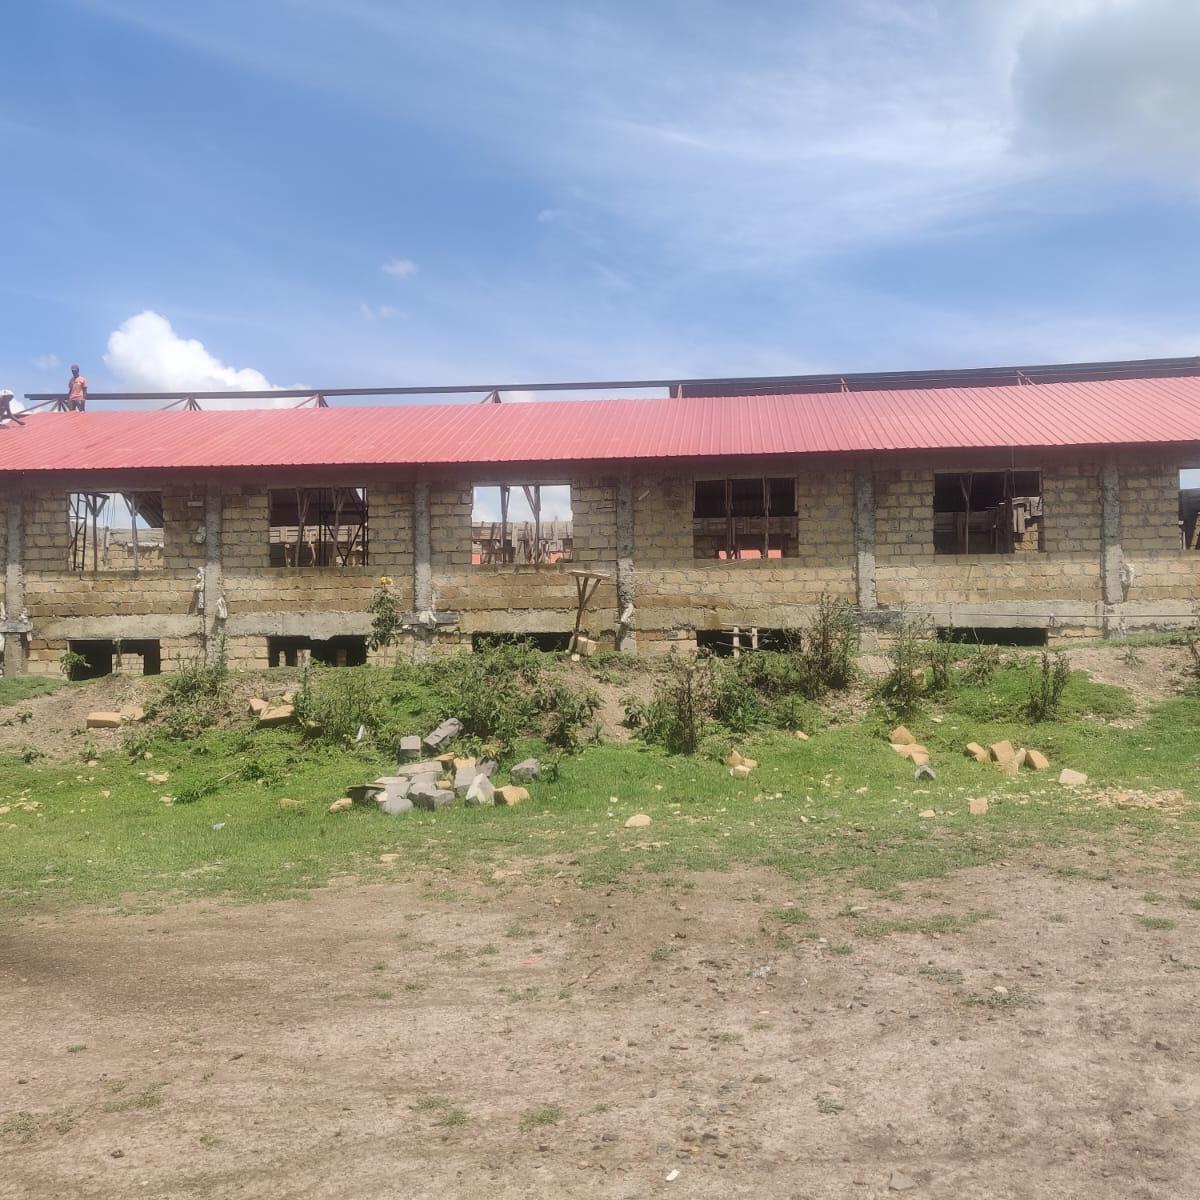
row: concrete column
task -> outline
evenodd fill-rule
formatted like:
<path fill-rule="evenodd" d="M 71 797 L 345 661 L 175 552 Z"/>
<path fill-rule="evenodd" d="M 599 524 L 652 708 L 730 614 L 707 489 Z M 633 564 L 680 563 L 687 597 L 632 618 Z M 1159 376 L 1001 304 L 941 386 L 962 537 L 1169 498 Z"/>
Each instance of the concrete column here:
<path fill-rule="evenodd" d="M 205 523 L 204 610 L 202 617 L 202 634 L 205 658 L 209 660 L 216 655 L 224 634 L 225 622 L 219 616 L 220 602 L 224 595 L 222 554 L 223 550 L 223 498 L 221 486 L 216 482 L 209 482 L 206 487 L 205 502 Z"/>
<path fill-rule="evenodd" d="M 428 481 L 418 480 L 414 485 L 413 518 L 413 607 L 417 614 L 433 608 L 433 591 L 431 541 L 430 488 Z M 419 628 L 415 635 L 413 654 L 415 661 L 426 661 L 430 656 L 430 644 L 433 633 Z"/>
<path fill-rule="evenodd" d="M 26 609 L 25 582 L 23 562 L 24 530 L 24 505 L 22 496 L 14 492 L 7 496 L 7 556 L 5 572 L 5 603 L 9 620 L 18 620 Z M 24 636 L 20 634 L 7 634 L 4 640 L 5 673 L 9 675 L 24 674 L 27 670 L 27 655 Z"/>
<path fill-rule="evenodd" d="M 633 494 L 632 477 L 626 473 L 618 480 L 616 506 L 616 587 L 618 618 L 617 649 L 623 653 L 636 654 L 636 617 L 628 624 L 621 618 L 635 607 Z"/>
<path fill-rule="evenodd" d="M 1109 632 L 1111 606 L 1120 605 L 1125 599 L 1121 578 L 1123 557 L 1120 527 L 1120 476 L 1115 460 L 1109 459 L 1102 465 L 1100 475 L 1101 523 L 1101 580 L 1104 609 L 1103 628 L 1106 636 Z"/>
<path fill-rule="evenodd" d="M 854 532 L 856 599 L 861 612 L 877 609 L 875 543 L 875 497 L 873 477 L 869 463 L 864 463 L 856 469 L 854 487 Z"/>

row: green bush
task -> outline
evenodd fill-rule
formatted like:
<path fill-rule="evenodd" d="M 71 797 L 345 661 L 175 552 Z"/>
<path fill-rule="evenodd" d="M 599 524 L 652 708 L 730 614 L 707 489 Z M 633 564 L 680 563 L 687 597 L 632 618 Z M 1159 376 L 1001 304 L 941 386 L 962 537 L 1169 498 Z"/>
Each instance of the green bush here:
<path fill-rule="evenodd" d="M 77 679 L 80 671 L 87 666 L 87 660 L 85 656 L 68 649 L 62 653 L 59 659 L 60 672 L 69 680 Z"/>
<path fill-rule="evenodd" d="M 229 675 L 223 638 L 209 659 L 197 658 L 182 664 L 178 671 L 166 676 L 161 699 L 147 713 L 159 720 L 168 736 L 180 740 L 195 738 L 217 724 L 226 714 L 229 689 Z"/>
<path fill-rule="evenodd" d="M 860 644 L 860 627 L 855 607 L 847 601 L 822 594 L 812 621 L 803 631 L 793 631 L 790 636 L 793 643 L 792 654 L 795 660 L 798 690 L 809 700 L 818 700 L 828 692 L 844 690 L 852 683 L 856 673 L 855 660 Z"/>
<path fill-rule="evenodd" d="M 672 753 L 695 754 L 713 715 L 716 694 L 715 673 L 712 660 L 707 655 L 683 659 L 672 659 L 656 684 L 654 698 L 646 710 L 643 731 L 645 739 L 663 746 Z"/>
<path fill-rule="evenodd" d="M 902 619 L 896 627 L 894 637 L 888 652 L 890 667 L 887 674 L 876 687 L 876 697 L 891 718 L 910 719 L 920 707 L 924 686 L 922 626 Z"/>
<path fill-rule="evenodd" d="M 1052 656 L 1044 651 L 1040 657 L 1040 668 L 1035 670 L 1030 681 L 1029 693 L 1024 708 L 1025 715 L 1030 721 L 1039 722 L 1059 717 L 1064 692 L 1070 679 L 1069 663 L 1065 655 L 1058 653 Z"/>

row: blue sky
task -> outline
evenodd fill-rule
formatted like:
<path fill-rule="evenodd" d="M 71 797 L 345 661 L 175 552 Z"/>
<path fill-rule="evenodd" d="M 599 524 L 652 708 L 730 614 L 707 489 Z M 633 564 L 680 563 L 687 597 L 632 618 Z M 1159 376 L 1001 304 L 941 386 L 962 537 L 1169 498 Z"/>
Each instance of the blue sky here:
<path fill-rule="evenodd" d="M 188 5 L 147 0 L 45 0 L 7 7 L 0 119 L 2 258 L 0 265 L 0 384 L 16 391 L 61 389 L 69 361 L 80 361 L 93 389 L 406 384 L 906 368 L 1198 353 L 1200 133 L 1200 6 L 1189 0 L 871 0 L 433 3 L 374 0 L 214 0 Z"/>

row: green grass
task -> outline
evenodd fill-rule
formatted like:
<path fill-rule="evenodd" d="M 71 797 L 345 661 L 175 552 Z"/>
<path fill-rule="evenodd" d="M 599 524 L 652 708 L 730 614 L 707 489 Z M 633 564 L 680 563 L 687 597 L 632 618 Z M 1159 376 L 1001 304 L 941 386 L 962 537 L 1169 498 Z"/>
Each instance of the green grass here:
<path fill-rule="evenodd" d="M 1085 843 L 1102 851 L 1138 840 L 1171 853 L 1182 869 L 1200 868 L 1200 806 L 1173 814 L 1099 806 L 1088 793 L 1059 788 L 1055 776 L 1062 765 L 1087 771 L 1091 787 L 1178 788 L 1200 803 L 1200 699 L 1185 695 L 1155 706 L 1142 721 L 1125 728 L 1108 722 L 1133 711 L 1125 693 L 1073 676 L 1065 695 L 1063 720 L 1031 726 L 1018 717 L 1027 674 L 1020 668 L 1004 668 L 985 687 L 964 689 L 907 722 L 932 753 L 937 780 L 914 783 L 911 765 L 887 748 L 886 723 L 876 716 L 829 727 L 804 743 L 781 731 L 711 738 L 713 757 L 678 758 L 639 743 L 592 745 L 562 761 L 558 779 L 532 784 L 530 801 L 513 808 L 462 808 L 390 818 L 365 807 L 330 815 L 327 805 L 347 788 L 389 769 L 392 759 L 374 750 L 304 741 L 294 730 L 212 731 L 187 742 L 150 741 L 151 761 L 108 752 L 95 767 L 8 756 L 0 763 L 0 864 L 0 904 L 17 909 L 83 903 L 142 908 L 174 899 L 216 895 L 246 902 L 303 895 L 336 875 L 355 874 L 365 882 L 395 878 L 378 855 L 397 852 L 407 867 L 449 870 L 483 885 L 498 864 L 522 862 L 526 879 L 537 881 L 548 858 L 575 858 L 585 885 L 677 884 L 688 872 L 750 865 L 774 868 L 796 882 L 834 875 L 841 886 L 880 889 L 998 860 L 1024 849 Z M 1047 752 L 1053 769 L 1008 777 L 962 756 L 964 743 L 1005 739 Z M 734 781 L 717 757 L 733 744 L 761 763 L 748 780 Z M 647 834 L 622 827 L 634 811 L 651 815 L 654 851 L 637 847 Z M 857 926 L 867 937 L 901 931 L 898 925 L 864 921 Z M 967 796 L 989 798 L 986 817 L 967 816 Z M 776 909 L 780 922 L 804 924 L 802 908 Z M 513 924 L 508 938 L 536 937 L 535 929 Z M 297 811 L 277 807 L 283 796 L 305 801 Z M 170 772 L 169 784 L 150 783 L 146 772 Z M 518 756 L 544 748 L 528 741 L 515 748 Z M 16 805 L 33 798 L 42 806 L 28 813 Z"/>
<path fill-rule="evenodd" d="M 526 1131 L 559 1123 L 563 1119 L 564 1113 L 561 1107 L 555 1103 L 528 1110 L 521 1116 L 519 1124 L 521 1129 Z"/>
<path fill-rule="evenodd" d="M 67 685 L 67 681 L 61 678 L 21 675 L 0 677 L 0 707 L 15 705 L 34 697 L 50 694 L 57 691 Z"/>

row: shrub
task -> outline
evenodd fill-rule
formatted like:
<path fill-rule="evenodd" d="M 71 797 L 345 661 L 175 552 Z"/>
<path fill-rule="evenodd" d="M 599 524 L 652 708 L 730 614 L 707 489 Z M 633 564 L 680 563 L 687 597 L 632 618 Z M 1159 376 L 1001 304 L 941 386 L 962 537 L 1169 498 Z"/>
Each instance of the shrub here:
<path fill-rule="evenodd" d="M 85 656 L 68 649 L 62 653 L 59 659 L 59 668 L 64 677 L 70 680 L 77 678 L 78 672 L 87 666 L 87 660 Z"/>
<path fill-rule="evenodd" d="M 183 740 L 195 738 L 212 727 L 225 713 L 228 690 L 228 671 L 223 637 L 218 643 L 214 654 L 210 659 L 197 658 L 183 664 L 177 672 L 166 677 L 161 700 L 154 708 L 154 715 L 159 718 L 168 737 Z"/>
<path fill-rule="evenodd" d="M 796 661 L 799 690 L 810 700 L 820 699 L 826 692 L 846 689 L 855 677 L 855 658 L 860 644 L 860 630 L 856 609 L 847 601 L 831 597 L 823 593 L 819 599 L 816 612 L 806 629 L 790 634 L 794 644 L 793 655 Z"/>
<path fill-rule="evenodd" d="M 998 646 L 980 644 L 967 658 L 961 672 L 962 680 L 970 686 L 982 687 L 988 684 L 1001 664 L 1001 654 Z"/>
<path fill-rule="evenodd" d="M 1040 657 L 1040 669 L 1036 670 L 1030 682 L 1030 688 L 1024 711 L 1029 720 L 1036 722 L 1054 719 L 1059 715 L 1063 694 L 1070 678 L 1069 663 L 1065 655 L 1058 653 L 1052 656 L 1044 651 Z"/>
<path fill-rule="evenodd" d="M 372 732 L 381 727 L 382 718 L 380 707 L 383 701 L 379 676 L 369 668 L 328 668 L 319 667 L 305 667 L 294 703 L 296 715 L 303 721 L 315 721 L 324 737 L 343 743 L 351 743 L 356 740 L 360 727 Z"/>
<path fill-rule="evenodd" d="M 894 638 L 888 652 L 891 667 L 876 689 L 877 698 L 892 716 L 902 719 L 911 718 L 919 708 L 923 692 L 922 647 L 922 626 L 902 619 L 896 627 Z"/>
<path fill-rule="evenodd" d="M 644 735 L 647 740 L 660 744 L 673 753 L 695 754 L 703 737 L 705 728 L 712 716 L 715 696 L 714 671 L 712 660 L 705 655 L 686 659 L 672 659 L 657 683 L 653 700 L 646 710 Z"/>
<path fill-rule="evenodd" d="M 958 657 L 958 650 L 953 643 L 934 639 L 928 647 L 929 676 L 928 691 L 931 695 L 943 695 L 952 690 L 954 679 L 953 669 Z"/>

